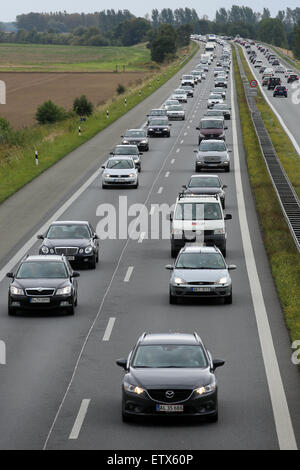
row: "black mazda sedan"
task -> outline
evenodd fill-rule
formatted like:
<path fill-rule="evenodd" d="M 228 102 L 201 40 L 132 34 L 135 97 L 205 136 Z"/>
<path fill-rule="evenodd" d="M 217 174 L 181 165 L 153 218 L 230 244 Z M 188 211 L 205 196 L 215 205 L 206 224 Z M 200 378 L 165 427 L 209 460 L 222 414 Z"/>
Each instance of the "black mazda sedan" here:
<path fill-rule="evenodd" d="M 69 262 L 74 263 L 80 263 L 86 265 L 94 270 L 99 259 L 99 241 L 98 237 L 90 223 L 87 221 L 55 221 L 49 227 L 45 235 L 38 235 L 38 239 L 42 240 L 42 243 L 39 249 L 39 255 L 65 255 Z"/>
<path fill-rule="evenodd" d="M 223 360 L 213 360 L 210 353 L 205 347 L 200 337 L 196 334 L 171 333 L 165 334 L 150 334 L 144 333 L 140 338 L 127 359 L 120 359 L 115 362 L 126 371 L 122 386 L 122 421 L 128 421 L 134 417 L 141 416 L 191 416 L 204 417 L 209 421 L 214 422 L 218 421 L 217 382 L 214 372 L 216 368 L 225 364 Z"/>
<path fill-rule="evenodd" d="M 63 256 L 28 256 L 23 259 L 17 269 L 16 273 L 7 273 L 7 277 L 12 279 L 9 289 L 8 296 L 8 314 L 11 316 L 16 315 L 18 311 L 29 311 L 38 312 L 42 310 L 51 310 L 59 312 L 64 311 L 70 315 L 74 315 L 77 300 L 78 284 L 77 280 L 79 273 L 73 271 L 67 259 Z"/>

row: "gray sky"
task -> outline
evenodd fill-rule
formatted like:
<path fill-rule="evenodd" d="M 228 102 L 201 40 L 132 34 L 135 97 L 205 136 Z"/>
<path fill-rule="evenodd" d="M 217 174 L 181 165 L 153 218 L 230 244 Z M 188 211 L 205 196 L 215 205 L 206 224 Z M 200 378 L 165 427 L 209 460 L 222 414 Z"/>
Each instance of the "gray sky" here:
<path fill-rule="evenodd" d="M 263 7 L 269 8 L 272 16 L 276 15 L 279 9 L 285 9 L 289 7 L 293 9 L 299 6 L 299 0 L 288 0 L 287 4 L 279 0 L 266 0 L 263 2 L 259 0 L 210 0 L 207 2 L 197 2 L 193 0 L 164 0 L 163 2 L 159 0 L 153 0 L 150 2 L 139 2 L 136 0 L 129 0 L 125 3 L 120 0 L 112 0 L 109 2 L 100 2 L 96 0 L 26 0 L 26 3 L 22 0 L 7 0 L 0 10 L 0 21 L 14 21 L 16 16 L 23 13 L 28 13 L 32 11 L 37 12 L 64 11 L 65 9 L 68 13 L 79 12 L 89 12 L 100 11 L 108 8 L 112 8 L 116 10 L 125 8 L 129 10 L 137 16 L 143 16 L 154 8 L 162 9 L 163 8 L 169 8 L 173 9 L 186 7 L 195 8 L 199 16 L 206 14 L 213 20 L 216 10 L 222 7 L 231 8 L 232 4 L 243 6 L 249 6 L 255 11 L 262 11 Z"/>

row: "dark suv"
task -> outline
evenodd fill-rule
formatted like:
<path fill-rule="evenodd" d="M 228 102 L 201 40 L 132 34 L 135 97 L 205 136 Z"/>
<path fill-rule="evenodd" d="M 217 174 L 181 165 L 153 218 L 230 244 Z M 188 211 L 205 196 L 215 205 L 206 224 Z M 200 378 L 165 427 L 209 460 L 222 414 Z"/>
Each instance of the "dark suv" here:
<path fill-rule="evenodd" d="M 193 416 L 202 418 L 215 423 L 218 419 L 217 381 L 215 375 L 215 368 L 225 365 L 223 360 L 213 360 L 211 354 L 206 348 L 198 334 L 171 333 L 161 334 L 150 334 L 144 333 L 139 339 L 127 358 L 116 360 L 117 365 L 123 368 L 125 372 L 122 384 L 122 421 L 129 421 L 135 417 L 158 416 Z"/>
<path fill-rule="evenodd" d="M 65 311 L 70 315 L 74 315 L 77 298 L 78 284 L 76 278 L 80 276 L 79 272 L 74 272 L 66 258 L 63 256 L 28 256 L 22 260 L 15 274 L 11 272 L 7 274 L 7 277 L 12 279 L 9 289 L 8 296 L 8 314 L 11 316 L 16 315 L 17 311 L 32 311 L 39 312 L 42 310 L 48 310 Z"/>
<path fill-rule="evenodd" d="M 273 89 L 278 85 L 281 85 L 281 79 L 278 77 L 270 77 L 268 81 L 268 90 Z"/>
<path fill-rule="evenodd" d="M 201 119 L 199 126 L 195 129 L 200 131 L 198 139 L 198 146 L 203 139 L 220 139 L 225 140 L 225 135 L 224 130 L 228 129 L 228 127 L 224 125 L 224 118 L 209 117 L 205 117 Z"/>

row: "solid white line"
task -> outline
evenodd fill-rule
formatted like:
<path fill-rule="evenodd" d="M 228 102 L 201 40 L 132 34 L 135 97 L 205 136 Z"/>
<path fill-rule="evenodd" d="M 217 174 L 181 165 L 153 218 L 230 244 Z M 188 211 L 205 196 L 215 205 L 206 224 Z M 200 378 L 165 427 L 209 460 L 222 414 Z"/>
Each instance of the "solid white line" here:
<path fill-rule="evenodd" d="M 187 136 L 187 132 L 186 133 L 185 131 L 184 136 Z"/>
<path fill-rule="evenodd" d="M 160 194 L 162 193 L 163 189 L 163 187 L 161 187 L 159 188 L 157 193 Z"/>
<path fill-rule="evenodd" d="M 192 123 L 192 120 L 188 121 L 191 123 Z"/>
<path fill-rule="evenodd" d="M 165 175 L 165 178 L 168 178 L 170 174 L 170 171 L 167 171 Z"/>
<path fill-rule="evenodd" d="M 175 158 L 173 158 L 170 163 L 173 164 L 174 164 L 175 160 Z"/>
<path fill-rule="evenodd" d="M 187 129 L 190 129 L 190 126 L 187 126 Z"/>
<path fill-rule="evenodd" d="M 102 339 L 102 341 L 109 341 L 116 318 L 112 317 L 111 317 L 108 322 L 107 327 L 105 331 L 104 335 Z"/>
<path fill-rule="evenodd" d="M 179 153 L 180 152 L 180 148 L 179 147 L 176 151 L 176 153 Z"/>
<path fill-rule="evenodd" d="M 183 144 L 184 142 L 184 140 L 182 140 L 181 139 L 180 144 Z"/>
<path fill-rule="evenodd" d="M 268 318 L 258 274 L 248 225 L 241 173 L 240 164 L 240 157 L 238 147 L 238 141 L 236 123 L 236 116 L 234 99 L 234 95 L 232 92 L 231 99 L 233 138 L 233 155 L 239 157 L 235 159 L 235 178 L 237 194 L 238 211 L 245 259 L 257 325 L 258 332 L 270 395 L 280 450 L 296 450 L 297 446 L 290 416 L 286 397 L 280 373 Z M 233 74 L 231 74 L 231 90 L 233 90 Z"/>
<path fill-rule="evenodd" d="M 78 439 L 86 414 L 91 400 L 89 399 L 83 399 L 78 414 L 71 432 L 69 438 L 71 440 Z"/>
<path fill-rule="evenodd" d="M 142 243 L 146 236 L 146 233 L 145 232 L 141 232 L 140 236 L 138 240 L 138 243 Z"/>
<path fill-rule="evenodd" d="M 124 279 L 124 282 L 129 282 L 133 271 L 135 269 L 133 268 L 135 267 L 132 266 L 128 267 L 128 269 Z"/>

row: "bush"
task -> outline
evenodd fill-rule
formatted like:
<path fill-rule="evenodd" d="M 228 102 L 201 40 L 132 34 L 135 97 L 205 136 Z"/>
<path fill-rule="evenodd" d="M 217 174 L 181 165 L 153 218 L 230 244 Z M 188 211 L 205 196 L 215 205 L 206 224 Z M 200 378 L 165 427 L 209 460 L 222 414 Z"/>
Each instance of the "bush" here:
<path fill-rule="evenodd" d="M 45 102 L 42 105 L 38 107 L 36 114 L 36 120 L 37 120 L 39 124 L 49 124 L 64 120 L 67 116 L 67 114 L 64 108 L 59 106 L 55 104 L 50 100 Z"/>
<path fill-rule="evenodd" d="M 7 119 L 0 117 L 0 133 L 3 134 L 7 134 L 11 129 L 11 127 L 9 121 Z"/>
<path fill-rule="evenodd" d="M 88 101 L 85 95 L 83 95 L 79 98 L 76 98 L 73 103 L 73 109 L 76 114 L 80 116 L 88 116 L 92 115 L 93 111 L 93 107 L 94 108 L 92 103 Z"/>
<path fill-rule="evenodd" d="M 126 89 L 122 84 L 118 84 L 117 91 L 117 92 L 119 95 L 124 93 L 126 90 Z"/>

